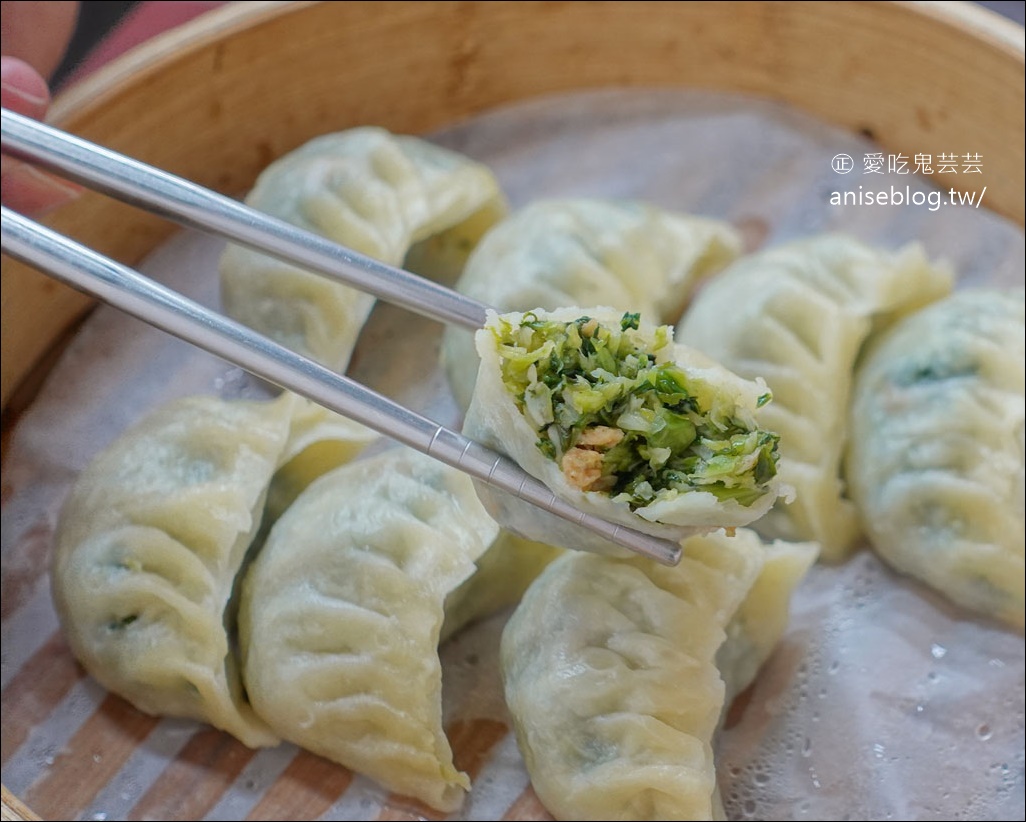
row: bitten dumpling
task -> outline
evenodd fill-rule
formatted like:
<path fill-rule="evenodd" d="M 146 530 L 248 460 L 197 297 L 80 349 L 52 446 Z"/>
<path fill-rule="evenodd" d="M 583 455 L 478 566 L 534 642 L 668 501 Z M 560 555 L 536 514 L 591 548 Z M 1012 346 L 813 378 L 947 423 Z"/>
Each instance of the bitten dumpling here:
<path fill-rule="evenodd" d="M 960 605 L 1024 628 L 1024 293 L 966 289 L 901 321 L 875 344 L 858 370 L 851 411 L 851 439 L 846 462 L 848 482 L 875 551 L 894 567 L 924 581 Z"/>
<path fill-rule="evenodd" d="M 411 246 L 434 236 L 433 244 L 418 255 L 422 258 L 444 257 L 452 267 L 459 267 L 481 234 L 505 213 L 505 202 L 492 173 L 486 167 L 460 155 L 414 137 L 393 135 L 380 128 L 363 127 L 316 138 L 273 163 L 261 174 L 246 204 L 389 264 L 400 265 Z M 221 260 L 222 303 L 231 317 L 335 370 L 344 370 L 373 303 L 372 296 L 240 246 L 229 245 Z"/>
<path fill-rule="evenodd" d="M 780 435 L 780 476 L 796 492 L 794 502 L 779 505 L 753 527 L 767 537 L 821 542 L 823 559 L 834 562 L 844 558 L 860 533 L 855 508 L 845 495 L 839 466 L 847 437 L 847 412 L 853 368 L 862 346 L 875 328 L 949 293 L 952 277 L 946 269 L 930 265 L 917 245 L 892 253 L 877 251 L 845 236 L 827 235 L 774 248 L 739 260 L 705 287 L 678 326 L 678 341 L 697 348 L 743 377 L 765 379 L 775 401 L 760 412 L 760 422 Z"/>
<path fill-rule="evenodd" d="M 417 798 L 443 812 L 458 808 L 470 783 L 466 775 L 456 770 L 442 725 L 441 670 L 437 649 L 446 595 L 474 572 L 474 562 L 498 535 L 498 526 L 485 514 L 468 476 L 409 449 L 398 449 L 332 471 L 308 487 L 277 522 L 244 582 L 239 621 L 245 685 L 256 711 L 284 738 L 372 778 L 393 791 Z"/>
<path fill-rule="evenodd" d="M 602 308 L 566 308 L 551 312 L 490 314 L 485 327 L 475 335 L 481 362 L 473 400 L 463 423 L 466 435 L 505 453 L 558 496 L 581 510 L 671 541 L 712 529 L 744 525 L 760 517 L 783 491 L 776 478 L 777 436 L 755 424 L 755 409 L 771 399 L 764 384 L 739 378 L 697 352 L 673 344 L 671 327 L 642 324 L 637 316 Z M 550 544 L 579 545 L 560 534 L 562 523 L 553 517 Z"/>
<path fill-rule="evenodd" d="M 782 633 L 793 588 L 815 558 L 815 545 L 777 547 L 767 580 L 774 593 L 761 592 L 751 611 L 767 618 L 769 624 L 754 629 L 750 619 L 729 633 L 725 630 L 766 566 L 767 553 L 755 533 L 741 528 L 733 538 L 720 533 L 686 539 L 681 565 L 670 569 L 639 558 L 620 559 L 570 551 L 552 563 L 532 585 L 502 633 L 501 660 L 504 689 L 519 744 L 537 797 L 557 819 L 667 820 L 724 818 L 716 789 L 712 739 L 720 721 L 728 690 L 732 696 L 743 689 Z M 727 686 L 717 669 L 717 655 L 730 635 L 736 647 L 726 655 L 732 680 Z M 751 665 L 740 661 L 746 652 L 755 655 Z"/>
<path fill-rule="evenodd" d="M 147 713 L 200 719 L 227 731 L 251 747 L 274 744 L 278 738 L 253 711 L 243 693 L 230 636 L 234 622 L 232 591 L 236 576 L 262 521 L 265 499 L 281 462 L 305 464 L 323 447 L 340 459 L 348 459 L 373 438 L 369 431 L 290 393 L 271 401 L 225 401 L 212 397 L 190 397 L 161 407 L 96 457 L 80 476 L 60 514 L 51 579 L 57 612 L 73 653 L 99 682 Z"/>
<path fill-rule="evenodd" d="M 741 238 L 728 223 L 672 212 L 641 203 L 578 198 L 540 201 L 527 206 L 491 228 L 471 254 L 455 289 L 503 312 L 542 309 L 550 310 L 573 305 L 607 305 L 622 311 L 632 311 L 659 322 L 676 322 L 698 281 L 733 260 L 741 251 Z M 443 357 L 453 390 L 462 408 L 469 406 L 477 371 L 466 366 L 477 359 L 471 332 L 449 327 L 443 339 Z"/>

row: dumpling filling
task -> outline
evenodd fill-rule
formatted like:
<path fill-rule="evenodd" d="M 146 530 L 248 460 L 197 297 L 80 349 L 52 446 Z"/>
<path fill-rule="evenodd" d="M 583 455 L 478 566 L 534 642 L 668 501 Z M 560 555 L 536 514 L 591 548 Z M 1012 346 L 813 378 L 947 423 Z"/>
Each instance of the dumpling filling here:
<path fill-rule="evenodd" d="M 517 323 L 503 316 L 489 326 L 495 338 L 503 383 L 538 436 L 537 449 L 559 465 L 566 480 L 576 490 L 606 492 L 616 501 L 629 503 L 631 511 L 685 491 L 706 490 L 720 500 L 732 499 L 747 507 L 766 494 L 777 471 L 778 435 L 759 428 L 750 411 L 673 361 L 672 330 L 664 325 L 648 331 L 639 330 L 639 314 L 623 313 L 618 326 L 583 314 L 572 320 L 544 319 L 527 312 Z M 759 397 L 759 407 L 771 400 L 768 392 Z"/>

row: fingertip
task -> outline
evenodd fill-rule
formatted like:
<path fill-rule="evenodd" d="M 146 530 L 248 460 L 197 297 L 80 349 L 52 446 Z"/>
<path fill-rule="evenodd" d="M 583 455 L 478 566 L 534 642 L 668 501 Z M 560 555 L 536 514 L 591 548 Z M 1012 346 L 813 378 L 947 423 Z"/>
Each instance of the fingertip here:
<path fill-rule="evenodd" d="M 46 213 L 77 198 L 82 188 L 7 156 L 0 157 L 0 178 L 2 182 L 2 200 L 5 205 L 27 215 L 38 216 Z M 0 101 L 5 108 L 35 119 L 43 119 L 51 100 L 47 83 L 33 67 L 23 60 L 10 56 L 1 56 L 0 61 Z"/>
<path fill-rule="evenodd" d="M 47 83 L 29 64 L 18 58 L 3 55 L 0 59 L 0 100 L 3 106 L 24 115 L 40 120 L 45 114 L 50 101 L 50 95 Z"/>

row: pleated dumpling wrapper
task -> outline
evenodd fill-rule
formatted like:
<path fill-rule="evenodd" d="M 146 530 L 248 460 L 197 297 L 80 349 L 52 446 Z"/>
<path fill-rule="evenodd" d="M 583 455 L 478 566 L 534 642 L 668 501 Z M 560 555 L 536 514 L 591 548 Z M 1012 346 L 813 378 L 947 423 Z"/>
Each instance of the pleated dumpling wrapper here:
<path fill-rule="evenodd" d="M 415 137 L 395 135 L 377 127 L 361 127 L 316 138 L 273 163 L 261 174 L 246 201 L 250 206 L 391 265 L 400 265 L 412 245 L 432 239 L 416 256 L 434 269 L 443 258 L 447 267 L 458 271 L 481 234 L 506 212 L 505 201 L 492 172 L 480 163 Z M 229 245 L 220 263 L 222 303 L 232 317 L 290 348 L 338 371 L 344 370 L 375 299 L 367 294 L 244 247 Z"/>
<path fill-rule="evenodd" d="M 851 411 L 851 438 L 845 466 L 851 491 L 874 549 L 893 567 L 922 580 L 962 606 L 1024 629 L 1024 364 L 1024 291 L 964 290 L 901 321 L 872 347 L 857 373 Z"/>
<path fill-rule="evenodd" d="M 446 596 L 474 572 L 474 564 L 498 535 L 498 526 L 486 515 L 468 476 L 404 447 L 336 469 L 308 487 L 277 522 L 244 581 L 239 620 L 245 686 L 256 710 L 280 736 L 371 778 L 392 791 L 416 798 L 445 813 L 458 809 L 470 784 L 467 775 L 457 770 L 442 726 L 441 675 L 438 646 Z"/>
<path fill-rule="evenodd" d="M 348 460 L 374 438 L 367 429 L 287 392 L 274 401 L 227 401 L 212 397 L 188 397 L 158 409 L 100 453 L 78 478 L 60 514 L 51 579 L 57 612 L 72 652 L 99 682 L 147 713 L 195 718 L 227 731 L 251 747 L 275 744 L 279 739 L 253 711 L 244 695 L 230 637 L 234 620 L 233 585 L 263 518 L 265 500 L 280 466 L 294 489 L 323 446 L 335 459 Z M 293 436 L 296 421 L 301 432 L 298 443 Z"/>
<path fill-rule="evenodd" d="M 585 512 L 672 541 L 719 527 L 743 526 L 765 513 L 784 490 L 776 478 L 777 436 L 756 423 L 756 409 L 771 399 L 764 383 L 741 379 L 694 350 L 673 344 L 671 327 L 643 324 L 637 316 L 603 308 L 565 308 L 550 312 L 490 314 L 484 328 L 475 334 L 480 366 L 474 396 L 463 425 L 465 434 L 506 454 L 558 496 Z M 516 517 L 545 523 L 546 535 L 522 534 L 554 545 L 582 547 L 579 533 L 565 538 L 562 524 L 508 495 L 489 497 L 490 502 L 505 507 L 495 518 L 516 530 Z M 610 545 L 599 540 L 590 550 L 606 551 Z"/>
<path fill-rule="evenodd" d="M 678 213 L 637 202 L 576 198 L 536 201 L 491 227 L 471 253 L 455 289 L 503 312 L 558 308 L 576 305 L 607 305 L 622 311 L 637 312 L 655 322 L 676 322 L 697 283 L 739 256 L 742 246 L 740 236 L 727 222 Z M 443 359 L 456 397 L 464 410 L 470 403 L 477 371 L 465 366 L 476 359 L 472 332 L 450 326 L 443 337 Z"/>
<path fill-rule="evenodd" d="M 779 504 L 753 527 L 767 537 L 821 542 L 823 560 L 834 562 L 844 559 L 860 534 L 857 515 L 845 492 L 841 476 L 841 460 L 847 437 L 848 407 L 853 370 L 863 345 L 874 331 L 897 318 L 948 294 L 953 280 L 949 269 L 929 263 L 920 247 L 912 245 L 894 253 L 876 250 L 844 235 L 825 235 L 777 247 L 739 260 L 707 284 L 686 313 L 677 330 L 678 340 L 705 353 L 742 377 L 764 379 L 775 400 L 760 412 L 760 421 L 780 435 L 780 476 L 796 490 L 794 502 Z"/>
<path fill-rule="evenodd" d="M 617 558 L 569 551 L 551 564 L 535 581 L 505 627 L 501 643 L 501 664 L 505 695 L 532 785 L 542 803 L 557 820 L 704 820 L 725 818 L 717 790 L 712 742 L 728 700 L 748 685 L 786 628 L 791 594 L 815 559 L 818 546 L 812 543 L 763 545 L 753 531 L 740 529 L 733 538 L 720 532 L 686 539 L 681 564 L 671 569 L 640 558 Z"/>

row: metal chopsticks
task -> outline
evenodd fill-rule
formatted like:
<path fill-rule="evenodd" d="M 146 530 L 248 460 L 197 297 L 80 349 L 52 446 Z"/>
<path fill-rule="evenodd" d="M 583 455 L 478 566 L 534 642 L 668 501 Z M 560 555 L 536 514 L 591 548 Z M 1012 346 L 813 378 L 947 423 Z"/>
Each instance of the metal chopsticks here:
<path fill-rule="evenodd" d="M 2 152 L 41 166 L 95 190 L 187 226 L 240 243 L 341 282 L 400 307 L 437 320 L 475 330 L 484 325 L 487 306 L 450 289 L 337 244 L 184 179 L 3 108 L 2 113 Z"/>
<path fill-rule="evenodd" d="M 679 562 L 681 546 L 583 513 L 559 498 L 513 461 L 398 404 L 343 375 L 338 374 L 257 333 L 5 207 L 0 207 L 3 252 L 77 289 L 272 382 L 301 395 L 619 545 L 669 566 Z M 200 230 L 218 234 L 335 278 L 425 316 L 474 328 L 484 323 L 486 307 L 434 283 L 368 258 L 169 174 L 5 110 L 2 114 L 2 148 L 6 153 L 35 162 L 90 187 Z"/>

